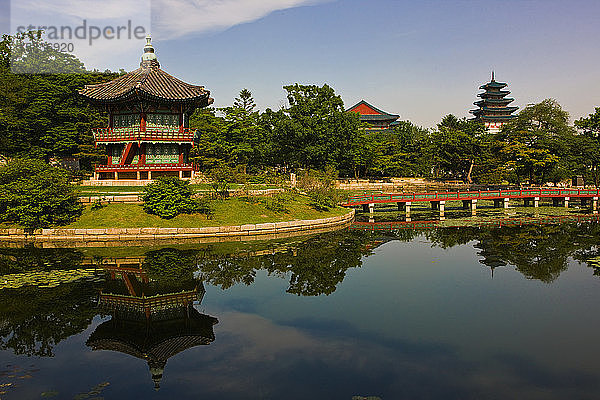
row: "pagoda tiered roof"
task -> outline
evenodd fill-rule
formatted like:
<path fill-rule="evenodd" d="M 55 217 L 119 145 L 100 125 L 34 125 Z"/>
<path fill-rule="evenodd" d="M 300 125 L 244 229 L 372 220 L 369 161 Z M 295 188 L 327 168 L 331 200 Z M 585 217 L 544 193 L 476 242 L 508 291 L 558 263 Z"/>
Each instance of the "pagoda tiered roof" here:
<path fill-rule="evenodd" d="M 492 77 L 492 81 L 485 84 L 479 87 L 479 89 L 487 90 L 490 89 L 501 89 L 509 85 L 505 84 L 507 83 L 496 82 Z"/>
<path fill-rule="evenodd" d="M 469 111 L 478 119 L 488 122 L 495 122 L 502 123 L 515 118 L 516 116 L 510 114 L 516 111 L 519 107 L 510 107 L 507 105 L 514 101 L 514 99 L 505 97 L 511 92 L 506 90 L 499 90 L 507 86 L 507 83 L 496 82 L 493 71 L 491 81 L 479 87 L 486 91 L 477 95 L 482 99 L 472 103 L 480 108 Z"/>
<path fill-rule="evenodd" d="M 490 99 L 480 100 L 473 103 L 474 104 L 478 106 L 485 106 L 485 104 L 501 104 L 506 105 L 514 101 L 514 99 L 512 98 L 488 98 Z"/>
<path fill-rule="evenodd" d="M 511 113 L 517 110 L 519 108 L 517 107 L 488 107 L 484 106 L 477 110 L 473 110 L 475 115 L 475 112 L 482 113 L 480 112 L 500 113 L 504 113 L 508 112 Z"/>
<path fill-rule="evenodd" d="M 488 91 L 478 94 L 477 96 L 484 99 L 488 98 L 497 97 L 503 97 L 511 93 L 510 91 L 497 90 L 495 91 Z"/>

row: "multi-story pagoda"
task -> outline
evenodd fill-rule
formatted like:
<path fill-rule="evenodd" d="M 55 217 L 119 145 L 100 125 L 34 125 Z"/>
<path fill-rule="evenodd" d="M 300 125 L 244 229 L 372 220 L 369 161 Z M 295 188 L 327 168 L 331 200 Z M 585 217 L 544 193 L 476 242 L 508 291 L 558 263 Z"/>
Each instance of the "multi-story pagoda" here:
<path fill-rule="evenodd" d="M 511 91 L 501 90 L 506 87 L 507 83 L 496 82 L 493 71 L 491 81 L 483 85 L 478 88 L 486 91 L 477 95 L 482 99 L 473 103 L 480 108 L 470 111 L 475 117 L 475 119 L 483 121 L 489 133 L 495 133 L 499 132 L 503 124 L 517 117 L 511 114 L 519 108 L 507 106 L 515 99 L 506 97 Z"/>
<path fill-rule="evenodd" d="M 192 178 L 194 167 L 187 158 L 193 143 L 195 132 L 189 128 L 189 117 L 197 107 L 205 107 L 213 102 L 209 91 L 203 87 L 186 83 L 172 76 L 161 69 L 148 35 L 139 68 L 110 82 L 94 85 L 88 85 L 79 93 L 95 104 L 104 107 L 109 113 L 109 127 L 95 130 L 94 135 L 95 144 L 106 145 L 108 160 L 107 164 L 96 166 L 94 179 L 105 180 L 147 180 L 162 176 L 176 176 L 182 178 Z"/>
<path fill-rule="evenodd" d="M 346 110 L 348 112 L 354 112 L 359 114 L 359 118 L 361 122 L 366 122 L 368 125 L 367 130 L 387 130 L 397 123 L 396 122 L 400 115 L 390 114 L 375 107 L 363 100 Z"/>

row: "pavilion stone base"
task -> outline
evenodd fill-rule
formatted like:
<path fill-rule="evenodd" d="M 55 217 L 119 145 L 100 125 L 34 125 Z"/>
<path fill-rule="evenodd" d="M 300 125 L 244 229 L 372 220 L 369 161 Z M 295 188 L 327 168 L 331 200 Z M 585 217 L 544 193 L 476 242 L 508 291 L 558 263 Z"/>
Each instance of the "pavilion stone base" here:
<path fill-rule="evenodd" d="M 144 186 L 154 181 L 150 180 L 122 180 L 106 179 L 100 180 L 92 178 L 81 182 L 81 185 L 86 186 L 104 186 L 108 187 L 113 186 Z"/>
<path fill-rule="evenodd" d="M 108 172 L 94 173 L 93 177 L 82 182 L 82 185 L 89 186 L 144 186 L 152 182 L 155 178 L 163 176 L 171 176 L 178 177 L 184 180 L 190 180 L 194 178 L 195 173 L 192 171 L 152 171 L 151 173 L 148 171 L 143 171 L 139 172 L 119 172 L 118 175 L 116 173 Z"/>

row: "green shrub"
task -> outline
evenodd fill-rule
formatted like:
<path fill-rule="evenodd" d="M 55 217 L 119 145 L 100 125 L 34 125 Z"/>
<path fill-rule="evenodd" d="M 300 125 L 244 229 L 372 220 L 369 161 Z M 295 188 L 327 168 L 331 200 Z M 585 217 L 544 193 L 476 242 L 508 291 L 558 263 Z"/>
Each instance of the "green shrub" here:
<path fill-rule="evenodd" d="M 309 191 L 308 195 L 310 199 L 309 205 L 313 208 L 320 211 L 326 211 L 331 208 L 335 208 L 338 202 L 338 196 L 336 188 L 318 187 Z"/>
<path fill-rule="evenodd" d="M 17 159 L 0 168 L 0 221 L 16 223 L 30 230 L 57 225 L 63 225 L 72 222 L 81 215 L 83 207 L 79 200 L 74 186 L 69 183 L 70 178 L 67 171 L 53 167 L 40 160 L 33 160 Z"/>
<path fill-rule="evenodd" d="M 247 181 L 253 184 L 275 184 L 280 185 L 285 182 L 285 174 L 279 174 L 272 170 L 266 170 L 248 176 Z"/>
<path fill-rule="evenodd" d="M 222 199 L 229 197 L 229 190 L 231 183 L 236 182 L 236 170 L 226 165 L 222 165 L 214 168 L 207 174 L 211 182 L 211 187 L 213 188 L 213 192 L 216 197 Z"/>
<path fill-rule="evenodd" d="M 288 212 L 287 205 L 291 199 L 289 194 L 284 192 L 279 192 L 269 196 L 263 197 L 261 200 L 262 203 L 268 210 L 276 212 Z"/>
<path fill-rule="evenodd" d="M 90 207 L 92 211 L 98 210 L 103 208 L 106 207 L 107 204 L 103 204 L 101 200 L 97 199 L 99 200 L 95 200 L 92 204 L 91 207 Z"/>
<path fill-rule="evenodd" d="M 210 208 L 206 200 L 192 198 L 192 190 L 189 185 L 189 182 L 173 177 L 161 177 L 144 188 L 143 198 L 144 204 L 143 208 L 147 213 L 157 215 L 165 219 L 169 219 L 181 214 L 202 213 L 210 215 Z"/>
<path fill-rule="evenodd" d="M 330 208 L 335 208 L 339 200 L 339 193 L 335 186 L 337 175 L 337 171 L 330 167 L 328 167 L 323 171 L 315 171 L 317 170 L 306 171 L 300 175 L 297 186 L 299 189 L 304 191 L 310 198 L 310 206 L 319 211 L 326 211 Z"/>

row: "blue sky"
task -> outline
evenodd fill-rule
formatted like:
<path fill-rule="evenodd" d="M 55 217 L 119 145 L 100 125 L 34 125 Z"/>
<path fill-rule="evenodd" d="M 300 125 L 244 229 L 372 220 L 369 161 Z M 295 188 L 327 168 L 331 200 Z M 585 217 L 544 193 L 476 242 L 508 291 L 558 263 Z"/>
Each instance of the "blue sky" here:
<path fill-rule="evenodd" d="M 251 90 L 260 109 L 277 108 L 286 103 L 283 85 L 292 83 L 332 85 L 348 107 L 363 99 L 384 110 L 426 127 L 434 126 L 445 114 L 452 113 L 460 117 L 467 116 L 481 84 L 489 80 L 491 69 L 495 70 L 497 80 L 507 82 L 517 105 L 521 106 L 554 97 L 575 119 L 587 115 L 600 105 L 600 54 L 598 42 L 600 35 L 600 1 L 506 0 L 437 0 L 433 1 L 373 0 L 153 0 L 152 30 L 154 47 L 164 70 L 188 82 L 205 85 L 211 91 L 217 107 L 230 105 L 239 91 L 245 87 Z M 111 50 L 100 46 L 97 51 L 111 68 L 131 70 L 137 67 L 143 43 L 139 42 L 127 56 L 111 57 Z M 9 0 L 0 0 L 0 28 L 4 33 L 10 31 Z M 59 0 L 61 4 L 80 4 L 81 0 Z"/>

